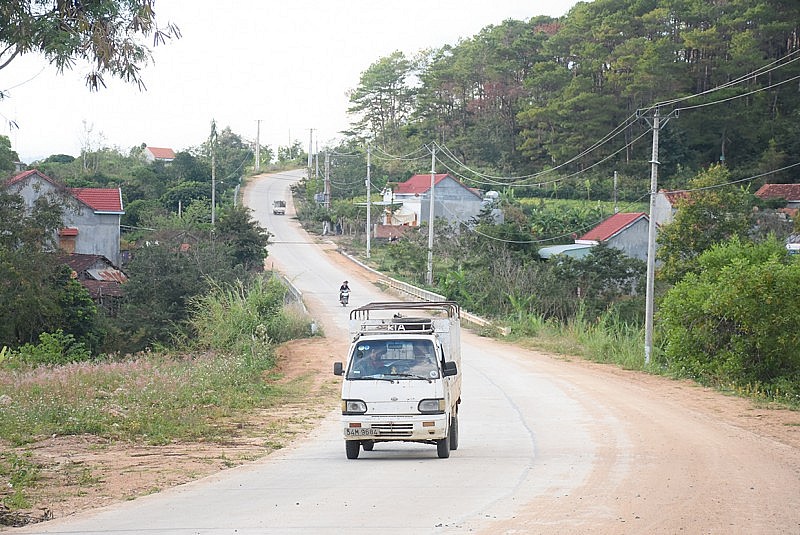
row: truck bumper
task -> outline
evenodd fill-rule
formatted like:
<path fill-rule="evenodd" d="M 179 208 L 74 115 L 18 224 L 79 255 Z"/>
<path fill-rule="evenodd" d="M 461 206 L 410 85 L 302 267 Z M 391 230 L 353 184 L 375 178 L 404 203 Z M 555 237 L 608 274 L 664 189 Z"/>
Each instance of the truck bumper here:
<path fill-rule="evenodd" d="M 369 417 L 361 416 L 342 416 L 344 440 L 406 441 L 428 441 L 441 439 L 446 437 L 448 432 L 449 418 L 445 413 L 435 415 L 422 415 L 394 416 L 378 415 Z"/>

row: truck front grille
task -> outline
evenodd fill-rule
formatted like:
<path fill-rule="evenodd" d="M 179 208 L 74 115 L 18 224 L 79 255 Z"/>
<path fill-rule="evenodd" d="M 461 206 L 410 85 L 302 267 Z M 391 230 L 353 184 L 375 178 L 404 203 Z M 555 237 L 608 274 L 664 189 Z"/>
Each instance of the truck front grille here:
<path fill-rule="evenodd" d="M 413 423 L 381 423 L 379 424 L 372 424 L 371 427 L 379 430 L 381 436 L 403 437 L 412 435 L 413 427 Z"/>

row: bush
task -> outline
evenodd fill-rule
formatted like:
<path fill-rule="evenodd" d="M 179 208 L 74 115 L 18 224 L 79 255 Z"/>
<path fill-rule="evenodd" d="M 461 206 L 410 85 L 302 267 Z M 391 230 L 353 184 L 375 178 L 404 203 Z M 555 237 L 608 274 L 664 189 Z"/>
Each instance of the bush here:
<path fill-rule="evenodd" d="M 66 334 L 60 329 L 54 333 L 40 333 L 38 344 L 25 344 L 9 354 L 8 359 L 10 364 L 16 363 L 34 366 L 45 365 L 60 365 L 91 360 L 91 354 L 83 342 L 78 342 L 72 334 Z"/>
<path fill-rule="evenodd" d="M 800 334 L 795 326 L 800 313 L 800 263 L 791 261 L 782 245 L 774 239 L 760 244 L 744 244 L 736 238 L 705 253 L 699 257 L 700 273 L 689 275 L 670 290 L 661 304 L 658 323 L 668 365 L 674 372 L 718 385 L 727 384 L 741 385 L 758 383 L 769 387 L 800 376 Z"/>

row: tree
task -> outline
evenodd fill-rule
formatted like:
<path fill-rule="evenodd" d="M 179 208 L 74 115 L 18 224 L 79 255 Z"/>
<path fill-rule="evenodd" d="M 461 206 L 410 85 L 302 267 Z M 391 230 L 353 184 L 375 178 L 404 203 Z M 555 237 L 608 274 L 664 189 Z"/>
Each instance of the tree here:
<path fill-rule="evenodd" d="M 266 230 L 258 226 L 257 222 L 250 218 L 250 210 L 245 207 L 238 206 L 227 210 L 222 213 L 216 228 L 219 238 L 229 246 L 230 246 L 235 265 L 241 265 L 246 271 L 261 271 L 263 267 L 263 262 L 267 255 L 267 247 L 270 235 Z"/>
<path fill-rule="evenodd" d="M 152 36 L 154 45 L 161 44 L 172 38 L 180 38 L 180 29 L 170 22 L 164 28 L 158 27 L 154 8 L 155 0 L 95 0 L 91 1 L 63 0 L 11 0 L 0 3 L 0 71 L 16 58 L 27 53 L 40 53 L 61 72 L 72 68 L 79 59 L 87 62 L 93 67 L 86 77 L 86 82 L 91 91 L 106 85 L 103 76 L 107 73 L 145 89 L 139 72 L 151 57 L 151 50 L 140 42 L 140 38 Z"/>
<path fill-rule="evenodd" d="M 60 329 L 96 350 L 103 338 L 97 323 L 97 310 L 86 289 L 70 277 L 70 271 L 58 259 L 57 254 L 53 252 L 55 231 L 61 224 L 61 207 L 48 201 L 42 196 L 28 212 L 21 197 L 0 191 L 0 301 L 3 305 L 0 309 L 0 346 L 6 345 L 13 346 L 36 341 L 43 332 L 55 332 Z"/>
<path fill-rule="evenodd" d="M 765 391 L 777 386 L 786 394 L 797 395 L 800 375 L 800 335 L 795 325 L 800 312 L 800 263 L 791 260 L 782 243 L 774 238 L 758 244 L 748 243 L 735 238 L 715 246 L 698 257 L 698 271 L 689 274 L 666 294 L 658 313 L 658 332 L 663 341 L 665 357 L 671 369 L 710 383 L 744 385 L 758 383 Z"/>
<path fill-rule="evenodd" d="M 658 246 L 657 257 L 662 263 L 659 273 L 660 278 L 669 282 L 677 282 L 686 274 L 697 270 L 697 259 L 699 255 L 714 245 L 736 236 L 745 237 L 751 226 L 752 214 L 750 210 L 749 197 L 738 187 L 725 185 L 730 179 L 730 173 L 727 168 L 721 165 L 714 165 L 694 178 L 689 185 L 691 192 L 677 203 L 678 210 L 673 221 L 661 229 L 658 236 Z"/>
<path fill-rule="evenodd" d="M 15 163 L 19 161 L 19 157 L 16 152 L 12 150 L 10 139 L 6 136 L 0 135 L 0 176 L 4 175 L 4 174 L 13 172 L 15 168 Z"/>

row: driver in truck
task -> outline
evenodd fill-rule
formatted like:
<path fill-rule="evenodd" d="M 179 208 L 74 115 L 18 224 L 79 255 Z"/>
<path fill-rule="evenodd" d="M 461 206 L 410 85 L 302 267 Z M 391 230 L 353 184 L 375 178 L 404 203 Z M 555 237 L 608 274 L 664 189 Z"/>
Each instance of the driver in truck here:
<path fill-rule="evenodd" d="M 376 346 L 364 348 L 363 355 L 357 363 L 355 372 L 356 371 L 360 377 L 365 377 L 381 374 L 385 372 L 386 368 L 382 360 L 382 351 Z"/>

